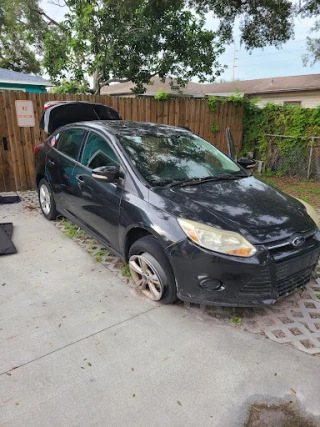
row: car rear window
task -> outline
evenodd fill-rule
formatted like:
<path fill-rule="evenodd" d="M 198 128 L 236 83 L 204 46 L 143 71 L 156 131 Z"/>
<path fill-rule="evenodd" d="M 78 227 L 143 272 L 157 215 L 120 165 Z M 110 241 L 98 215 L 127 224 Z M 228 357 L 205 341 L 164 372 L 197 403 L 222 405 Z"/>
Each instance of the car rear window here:
<path fill-rule="evenodd" d="M 56 147 L 59 151 L 67 155 L 73 159 L 78 159 L 79 154 L 81 146 L 86 130 L 78 128 L 73 128 L 65 130 L 60 138 Z"/>

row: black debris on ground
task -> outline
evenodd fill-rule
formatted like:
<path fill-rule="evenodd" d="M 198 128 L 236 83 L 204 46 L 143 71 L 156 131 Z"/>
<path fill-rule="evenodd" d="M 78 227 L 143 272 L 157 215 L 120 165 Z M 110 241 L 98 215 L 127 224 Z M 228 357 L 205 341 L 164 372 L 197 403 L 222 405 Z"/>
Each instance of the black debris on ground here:
<path fill-rule="evenodd" d="M 5 204 L 10 204 L 19 203 L 21 200 L 19 196 L 0 196 L 0 205 Z"/>

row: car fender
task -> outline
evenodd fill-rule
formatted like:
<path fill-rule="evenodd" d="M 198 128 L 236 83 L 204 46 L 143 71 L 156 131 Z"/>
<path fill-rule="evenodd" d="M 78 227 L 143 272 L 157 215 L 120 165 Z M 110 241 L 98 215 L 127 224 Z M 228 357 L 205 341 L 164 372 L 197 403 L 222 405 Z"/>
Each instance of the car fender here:
<path fill-rule="evenodd" d="M 317 226 L 319 230 L 320 228 L 320 223 L 319 218 L 315 209 L 308 203 L 298 198 L 295 198 L 304 205 L 308 214 L 315 223 Z"/>

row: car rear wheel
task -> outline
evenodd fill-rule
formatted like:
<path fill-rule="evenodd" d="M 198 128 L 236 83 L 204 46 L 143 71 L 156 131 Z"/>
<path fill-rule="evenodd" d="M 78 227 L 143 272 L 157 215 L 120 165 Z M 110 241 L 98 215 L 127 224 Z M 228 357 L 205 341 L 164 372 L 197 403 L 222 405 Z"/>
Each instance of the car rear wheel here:
<path fill-rule="evenodd" d="M 46 219 L 50 220 L 54 220 L 57 216 L 57 212 L 55 203 L 52 192 L 48 183 L 46 179 L 41 179 L 38 186 L 38 195 L 40 207 L 43 214 Z"/>
<path fill-rule="evenodd" d="M 159 244 L 154 236 L 146 236 L 134 243 L 131 247 L 129 253 L 129 268 L 136 287 L 138 289 L 147 297 L 152 300 L 164 303 L 173 303 L 177 298 L 177 293 L 174 275 L 170 264 L 163 249 Z"/>

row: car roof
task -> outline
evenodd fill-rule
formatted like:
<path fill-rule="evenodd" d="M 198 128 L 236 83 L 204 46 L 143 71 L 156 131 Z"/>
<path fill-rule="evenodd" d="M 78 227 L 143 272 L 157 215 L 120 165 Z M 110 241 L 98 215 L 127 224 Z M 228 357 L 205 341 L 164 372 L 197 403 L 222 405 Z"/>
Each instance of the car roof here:
<path fill-rule="evenodd" d="M 84 125 L 88 126 L 92 128 L 103 128 L 107 130 L 111 133 L 117 136 L 122 136 L 131 135 L 140 136 L 153 134 L 161 136 L 176 134 L 190 134 L 191 131 L 185 128 L 162 124 L 148 122 L 144 122 L 117 120 L 96 120 L 98 121 L 93 121 L 77 123 L 74 123 L 74 125 Z"/>

